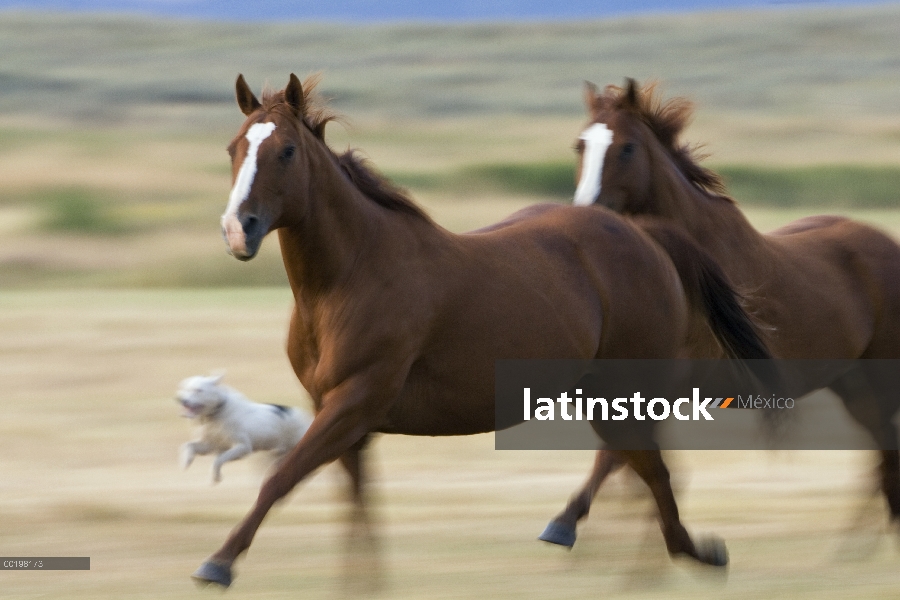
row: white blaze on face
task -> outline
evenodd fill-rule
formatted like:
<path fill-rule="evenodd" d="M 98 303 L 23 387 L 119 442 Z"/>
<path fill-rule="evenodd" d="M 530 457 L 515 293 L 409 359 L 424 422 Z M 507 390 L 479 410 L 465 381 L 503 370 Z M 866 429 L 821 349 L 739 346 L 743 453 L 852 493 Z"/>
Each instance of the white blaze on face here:
<path fill-rule="evenodd" d="M 260 146 L 273 132 L 276 128 L 275 124 L 271 122 L 257 123 L 250 127 L 245 136 L 249 143 L 247 153 L 241 166 L 230 194 L 228 205 L 221 221 L 230 245 L 235 249 L 232 243 L 232 235 L 240 234 L 243 239 L 243 232 L 237 217 L 237 212 L 240 206 L 249 196 L 257 170 L 257 154 Z M 242 244 L 242 239 L 234 242 Z"/>
<path fill-rule="evenodd" d="M 606 153 L 613 140 L 613 132 L 602 123 L 595 123 L 582 132 L 580 138 L 585 144 L 582 160 L 581 176 L 577 186 L 574 198 L 574 204 L 578 206 L 588 205 L 594 202 L 600 192 L 601 186 L 602 168 Z"/>

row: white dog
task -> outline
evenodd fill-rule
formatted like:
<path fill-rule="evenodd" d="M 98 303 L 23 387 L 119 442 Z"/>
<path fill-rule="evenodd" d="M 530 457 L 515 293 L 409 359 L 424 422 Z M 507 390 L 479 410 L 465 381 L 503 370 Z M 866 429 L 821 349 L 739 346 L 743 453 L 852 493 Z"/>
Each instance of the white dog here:
<path fill-rule="evenodd" d="M 183 417 L 200 420 L 200 439 L 186 443 L 181 448 L 181 463 L 183 468 L 188 468 L 196 455 L 217 454 L 213 467 L 213 483 L 221 482 L 221 468 L 224 463 L 239 459 L 255 451 L 270 451 L 276 458 L 281 458 L 297 444 L 308 428 L 312 420 L 308 414 L 295 408 L 252 402 L 235 389 L 220 384 L 224 374 L 208 376 L 195 376 L 182 380 L 175 399 L 184 407 Z"/>

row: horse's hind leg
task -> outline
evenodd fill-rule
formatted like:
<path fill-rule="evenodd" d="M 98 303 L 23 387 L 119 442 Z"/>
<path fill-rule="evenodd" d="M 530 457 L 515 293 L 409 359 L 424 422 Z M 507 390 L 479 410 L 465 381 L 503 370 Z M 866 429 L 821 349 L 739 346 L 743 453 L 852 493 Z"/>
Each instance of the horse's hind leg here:
<path fill-rule="evenodd" d="M 350 478 L 350 498 L 356 510 L 364 510 L 366 505 L 364 480 L 365 475 L 363 471 L 364 466 L 363 454 L 370 437 L 366 435 L 355 444 L 346 452 L 340 456 L 340 463 Z"/>
<path fill-rule="evenodd" d="M 354 445 L 340 457 L 340 463 L 350 477 L 350 499 L 352 503 L 351 526 L 351 539 L 357 539 L 361 533 L 374 546 L 374 538 L 371 531 L 371 523 L 366 493 L 367 473 L 365 467 L 365 448 L 370 440 L 368 434 Z"/>
<path fill-rule="evenodd" d="M 725 566 L 729 560 L 724 542 L 717 538 L 709 538 L 696 545 L 680 521 L 677 505 L 670 482 L 670 477 L 659 450 L 625 451 L 622 454 L 627 464 L 647 483 L 658 507 L 662 531 L 668 551 L 672 556 L 687 555 L 705 564 L 716 566 Z"/>
<path fill-rule="evenodd" d="M 369 510 L 369 505 L 366 493 L 368 476 L 365 458 L 365 449 L 369 441 L 369 436 L 365 436 L 340 457 L 340 464 L 350 477 L 350 499 L 353 504 L 344 562 L 344 582 L 347 594 L 351 596 L 357 596 L 373 592 L 381 587 L 381 565 L 379 549 L 379 542 Z"/>
<path fill-rule="evenodd" d="M 869 431 L 880 448 L 881 460 L 880 467 L 881 487 L 884 494 L 893 520 L 900 521 L 900 453 L 897 449 L 898 439 L 898 430 L 890 418 L 895 411 L 892 398 L 897 394 L 897 381 L 884 381 L 881 373 L 867 374 L 864 369 L 858 367 L 834 381 L 829 388 L 839 396 L 853 419 Z"/>
<path fill-rule="evenodd" d="M 900 453 L 896 450 L 881 450 L 882 457 L 880 467 L 882 482 L 882 489 L 888 503 L 892 520 L 896 522 L 900 522 Z"/>
<path fill-rule="evenodd" d="M 591 474 L 580 491 L 573 495 L 569 501 L 564 511 L 553 518 L 539 537 L 540 540 L 564 546 L 571 548 L 575 544 L 577 523 L 588 515 L 593 500 L 599 488 L 607 476 L 625 464 L 623 456 L 618 452 L 603 448 L 597 452 Z"/>

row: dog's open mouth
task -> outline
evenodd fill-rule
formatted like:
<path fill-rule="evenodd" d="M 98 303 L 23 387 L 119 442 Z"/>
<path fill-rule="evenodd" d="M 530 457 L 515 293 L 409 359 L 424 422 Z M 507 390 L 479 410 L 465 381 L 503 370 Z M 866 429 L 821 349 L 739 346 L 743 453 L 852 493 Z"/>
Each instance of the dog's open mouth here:
<path fill-rule="evenodd" d="M 204 405 L 201 403 L 193 403 L 187 400 L 179 400 L 179 401 L 183 408 L 181 415 L 182 417 L 191 418 L 195 418 L 201 414 Z"/>

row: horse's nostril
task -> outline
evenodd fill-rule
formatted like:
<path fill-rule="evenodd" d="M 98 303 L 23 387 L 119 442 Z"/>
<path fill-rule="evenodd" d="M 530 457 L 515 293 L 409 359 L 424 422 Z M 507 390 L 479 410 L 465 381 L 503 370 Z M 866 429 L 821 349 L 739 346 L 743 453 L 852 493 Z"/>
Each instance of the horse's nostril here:
<path fill-rule="evenodd" d="M 245 236 L 251 237 L 257 234 L 259 226 L 259 219 L 254 215 L 244 215 L 240 220 Z"/>

